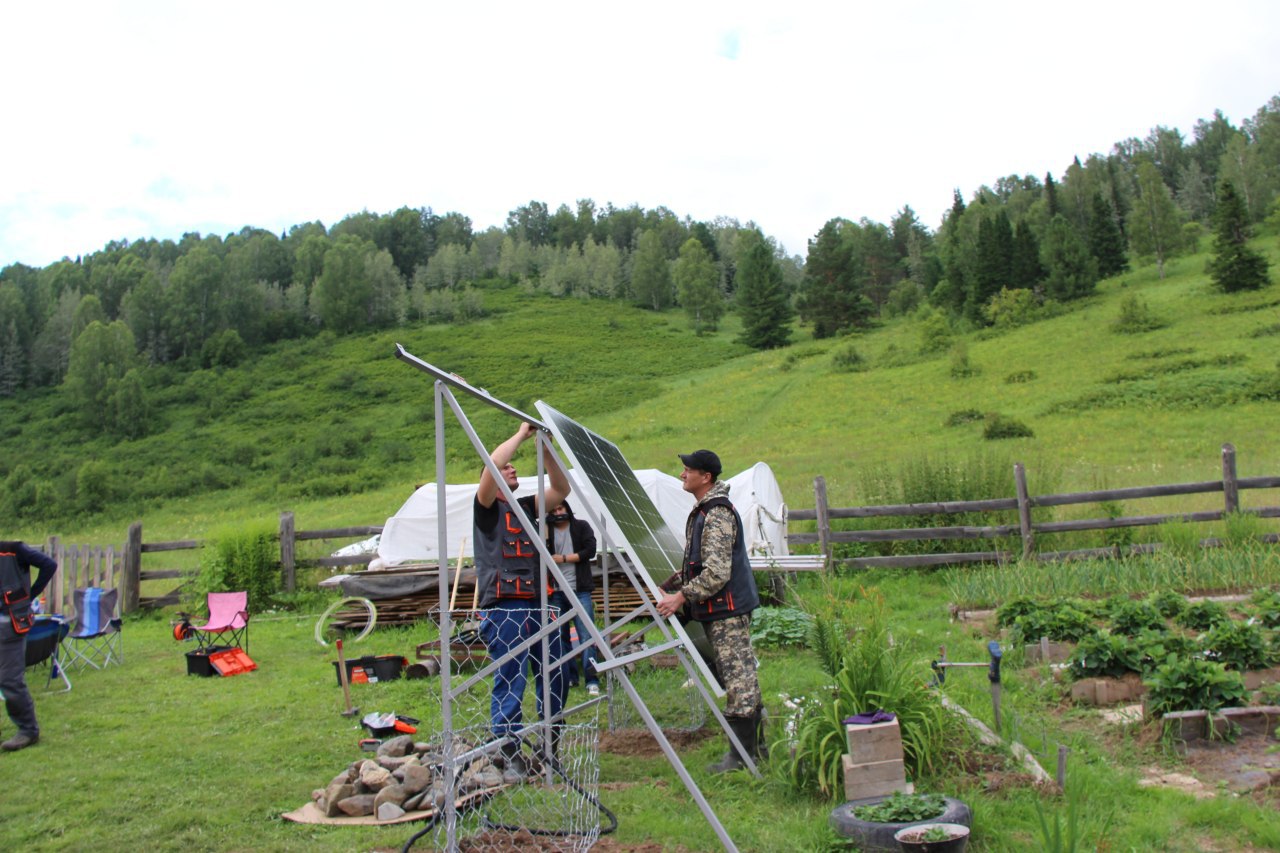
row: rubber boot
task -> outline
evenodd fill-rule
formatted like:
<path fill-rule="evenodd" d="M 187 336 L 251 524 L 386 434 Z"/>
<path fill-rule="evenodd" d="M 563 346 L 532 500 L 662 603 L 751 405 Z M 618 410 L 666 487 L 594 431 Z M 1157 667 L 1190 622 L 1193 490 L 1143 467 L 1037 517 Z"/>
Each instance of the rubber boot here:
<path fill-rule="evenodd" d="M 754 760 L 757 755 L 757 714 L 748 717 L 732 716 L 726 716 L 726 721 L 731 729 L 746 751 Z M 708 773 L 719 774 L 745 768 L 746 764 L 731 743 L 727 752 L 720 762 L 707 767 Z"/>
<path fill-rule="evenodd" d="M 529 775 L 529 769 L 527 761 L 521 751 L 520 743 L 510 741 L 502 745 L 500 752 L 501 766 L 504 784 L 518 784 L 524 781 Z"/>
<path fill-rule="evenodd" d="M 756 750 L 752 757 L 758 761 L 762 759 L 767 760 L 769 755 L 765 726 L 768 717 L 767 712 L 763 706 L 758 706 L 755 712 L 754 718 L 756 722 Z"/>

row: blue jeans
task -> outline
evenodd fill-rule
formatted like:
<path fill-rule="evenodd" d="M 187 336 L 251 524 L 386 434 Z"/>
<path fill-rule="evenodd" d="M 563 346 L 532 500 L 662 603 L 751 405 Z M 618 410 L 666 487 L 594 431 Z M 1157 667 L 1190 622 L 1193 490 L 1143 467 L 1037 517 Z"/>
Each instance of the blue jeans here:
<path fill-rule="evenodd" d="M 598 684 L 599 680 L 595 668 L 596 649 L 590 642 L 590 636 L 580 617 L 575 616 L 572 625 L 576 630 L 577 642 L 573 644 L 568 625 L 562 631 L 562 641 L 567 649 L 575 651 L 582 647 L 581 665 L 585 685 Z M 594 604 L 590 592 L 577 592 L 576 596 L 594 623 Z M 568 601 L 565 593 L 557 590 L 550 601 L 563 610 L 569 609 Z M 568 683 L 576 685 L 578 677 L 572 661 L 566 665 Z"/>
<path fill-rule="evenodd" d="M 544 714 L 541 669 L 541 643 L 536 643 L 505 662 L 495 671 L 491 700 L 491 727 L 495 736 L 500 737 L 517 732 L 522 726 L 522 704 L 527 681 L 526 664 L 534 677 L 538 716 L 556 716 L 562 710 L 566 691 L 563 668 L 554 669 L 549 678 L 550 714 Z M 539 609 L 537 602 L 503 600 L 486 610 L 480 628 L 480 633 L 491 657 L 496 660 L 537 632 L 540 626 Z M 560 631 L 553 631 L 547 636 L 549 657 L 553 661 L 564 654 Z M 555 618 L 559 612 L 554 606 L 549 608 L 548 619 Z"/>

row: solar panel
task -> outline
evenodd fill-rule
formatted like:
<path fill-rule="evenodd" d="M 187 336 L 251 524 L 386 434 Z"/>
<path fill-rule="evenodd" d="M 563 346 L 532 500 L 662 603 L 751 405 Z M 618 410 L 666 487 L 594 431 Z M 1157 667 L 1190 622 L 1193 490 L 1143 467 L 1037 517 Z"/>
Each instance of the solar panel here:
<path fill-rule="evenodd" d="M 630 555 L 634 564 L 656 584 L 678 570 L 683 559 L 683 530 L 678 535 L 671 530 L 616 445 L 539 400 L 535 405 L 544 422 L 551 431 L 574 469 L 584 474 L 600 498 L 605 512 L 612 518 L 624 541 L 617 544 Z M 686 642 L 698 647 L 702 654 L 693 656 L 716 693 L 722 693 L 722 688 L 706 666 L 704 659 L 709 653 L 701 623 L 691 622 L 683 628 L 673 623 L 676 630 Z"/>
<path fill-rule="evenodd" d="M 616 445 L 539 400 L 536 406 L 545 423 L 550 427 L 574 468 L 586 476 L 625 540 L 621 544 L 650 575 L 658 583 L 678 569 L 683 558 L 682 542 L 669 528 Z"/>

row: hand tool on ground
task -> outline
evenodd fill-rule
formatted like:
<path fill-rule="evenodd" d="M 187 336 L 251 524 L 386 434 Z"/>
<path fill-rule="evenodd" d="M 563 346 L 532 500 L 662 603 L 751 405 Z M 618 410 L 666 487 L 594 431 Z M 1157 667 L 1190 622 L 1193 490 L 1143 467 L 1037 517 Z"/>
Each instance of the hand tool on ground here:
<path fill-rule="evenodd" d="M 939 646 L 940 658 L 931 662 L 931 667 L 935 673 L 934 684 L 938 686 L 945 684 L 946 669 L 952 667 L 987 667 L 992 697 L 995 728 L 998 732 L 1001 727 L 1001 696 L 1002 690 L 1000 670 L 1002 658 L 1002 651 L 998 642 L 994 640 L 988 643 L 989 662 L 951 662 L 946 660 L 946 646 Z"/>
<path fill-rule="evenodd" d="M 337 649 L 339 676 L 343 690 L 345 705 L 345 710 L 340 713 L 345 717 L 351 717 L 358 714 L 359 709 L 353 707 L 351 701 L 345 655 L 343 649 L 343 641 L 339 638 L 335 644 Z"/>

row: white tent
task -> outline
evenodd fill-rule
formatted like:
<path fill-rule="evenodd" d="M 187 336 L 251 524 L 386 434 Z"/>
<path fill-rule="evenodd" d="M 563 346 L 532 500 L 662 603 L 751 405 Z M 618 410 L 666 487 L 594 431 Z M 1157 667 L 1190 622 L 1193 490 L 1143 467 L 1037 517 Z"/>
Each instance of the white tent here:
<path fill-rule="evenodd" d="M 786 537 L 787 509 L 772 470 L 763 461 L 728 479 L 730 497 L 742 518 L 749 551 L 754 554 L 784 555 L 789 554 Z M 405 564 L 438 561 L 437 495 L 436 483 L 429 483 L 419 488 L 385 524 L 378 546 L 378 558 L 369 568 L 389 568 Z M 682 541 L 685 521 L 693 505 L 693 497 L 684 491 L 678 478 L 655 469 L 641 469 L 634 473 L 676 537 Z M 475 483 L 445 486 L 445 503 L 448 558 L 473 557 L 472 526 L 472 504 L 476 488 Z M 576 517 L 591 522 L 593 513 L 599 519 L 601 503 L 587 480 L 576 471 L 570 471 L 571 478 L 584 492 L 571 494 L 568 499 Z M 517 497 L 534 493 L 536 477 L 520 477 Z M 608 524 L 608 539 L 614 544 L 623 540 L 611 520 Z M 597 538 L 603 546 L 603 538 L 597 528 Z"/>

